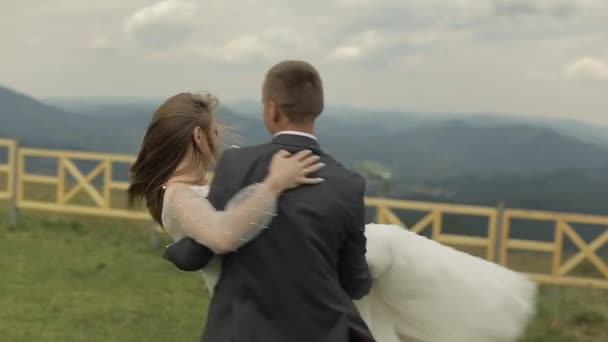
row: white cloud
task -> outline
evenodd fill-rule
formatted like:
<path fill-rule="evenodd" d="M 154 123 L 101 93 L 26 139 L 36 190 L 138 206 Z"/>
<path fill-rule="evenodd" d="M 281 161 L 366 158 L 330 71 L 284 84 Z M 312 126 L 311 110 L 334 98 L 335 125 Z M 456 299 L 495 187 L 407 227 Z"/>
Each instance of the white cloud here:
<path fill-rule="evenodd" d="M 409 56 L 416 56 L 415 60 L 420 61 L 420 52 L 428 50 L 440 45 L 444 46 L 456 42 L 464 41 L 470 37 L 469 33 L 465 31 L 432 30 L 399 32 L 386 30 L 371 29 L 356 34 L 346 38 L 343 42 L 330 51 L 330 59 L 340 61 L 358 61 L 374 67 L 383 66 L 388 66 L 391 61 L 399 62 L 405 60 L 410 60 Z"/>
<path fill-rule="evenodd" d="M 41 39 L 40 37 L 29 37 L 25 39 L 24 42 L 27 46 L 32 46 L 40 44 L 42 40 Z"/>
<path fill-rule="evenodd" d="M 515 16 L 522 15 L 544 15 L 558 17 L 568 17 L 573 15 L 582 9 L 583 1 L 577 0 L 492 0 L 497 15 Z"/>
<path fill-rule="evenodd" d="M 573 62 L 565 67 L 564 72 L 565 76 L 570 79 L 588 83 L 597 84 L 599 83 L 608 85 L 608 62 L 599 59 L 591 58 L 582 58 Z"/>
<path fill-rule="evenodd" d="M 345 60 L 369 62 L 373 62 L 377 57 L 384 55 L 386 49 L 389 49 L 394 46 L 396 37 L 388 32 L 384 32 L 374 29 L 371 29 L 355 34 L 349 37 L 331 51 L 329 57 L 334 60 L 340 61 Z"/>
<path fill-rule="evenodd" d="M 518 16 L 525 14 L 559 16 L 567 12 L 575 14 L 586 3 L 594 0 L 377 0 L 335 0 L 302 2 L 271 0 L 236 0 L 228 4 L 220 0 L 195 1 L 191 0 L 166 0 L 138 10 L 124 22 L 124 30 L 131 39 L 141 46 L 157 50 L 155 53 L 170 54 L 159 50 L 172 49 L 177 59 L 183 58 L 176 55 L 191 53 L 213 60 L 234 63 L 268 60 L 290 54 L 332 61 L 348 60 L 362 63 L 367 66 L 399 61 L 418 50 L 450 45 L 470 39 L 505 39 L 502 32 L 510 32 L 510 39 L 522 39 L 521 30 L 530 30 L 528 23 L 538 20 L 522 18 L 526 25 L 519 22 L 514 32 L 504 30 L 505 26 L 513 28 L 513 22 L 495 23 L 504 15 Z M 541 27 L 538 35 L 547 35 L 549 31 Z M 281 27 L 279 31 L 273 32 L 275 26 Z"/>
<path fill-rule="evenodd" d="M 222 60 L 230 62 L 235 61 L 240 61 L 248 59 L 252 59 L 263 58 L 270 53 L 272 48 L 270 42 L 266 41 L 262 35 L 250 34 L 246 34 L 230 40 L 223 45 L 216 49 L 209 49 L 211 55 Z"/>
<path fill-rule="evenodd" d="M 109 40 L 104 37 L 95 37 L 86 42 L 85 47 L 86 50 L 94 52 L 109 52 L 113 50 L 113 46 Z"/>
<path fill-rule="evenodd" d="M 193 31 L 195 16 L 198 8 L 198 4 L 192 1 L 178 0 L 164 0 L 153 5 L 141 8 L 127 18 L 124 24 L 124 30 L 131 39 L 142 46 L 149 48 L 156 48 L 160 49 L 178 45 L 186 40 Z"/>
<path fill-rule="evenodd" d="M 356 59 L 360 57 L 362 53 L 362 47 L 355 45 L 342 45 L 344 46 L 339 46 L 334 49 L 330 54 L 330 58 L 340 60 L 351 60 Z"/>
<path fill-rule="evenodd" d="M 209 58 L 210 60 L 234 63 L 249 63 L 263 61 L 275 61 L 279 59 L 304 53 L 305 48 L 314 44 L 309 41 L 306 36 L 301 36 L 296 32 L 289 28 L 275 28 L 262 29 L 256 33 L 249 33 L 240 35 L 221 41 L 215 41 L 202 45 L 194 43 L 186 50 L 195 52 L 197 55 Z"/>
<path fill-rule="evenodd" d="M 526 75 L 530 80 L 539 81 L 558 81 L 562 79 L 561 75 L 558 73 L 554 71 L 553 72 L 541 71 L 534 70 L 527 73 Z"/>
<path fill-rule="evenodd" d="M 413 109 L 536 112 L 564 115 L 574 112 L 600 113 L 605 116 L 608 98 L 603 87 L 579 87 L 578 82 L 603 82 L 608 55 L 608 37 L 605 33 L 608 0 L 232 0 L 107 0 L 103 1 L 59 0 L 50 1 L 15 1 L 0 13 L 0 39 L 3 43 L 3 62 L 0 68 L 4 83 L 37 95 L 86 95 L 105 94 L 163 96 L 175 90 L 211 88 L 224 98 L 254 97 L 259 91 L 259 81 L 267 67 L 284 58 L 305 59 L 317 66 L 327 80 L 328 98 L 333 102 L 354 103 L 365 106 L 409 107 Z M 600 57 L 584 63 L 576 59 L 581 56 Z M 97 58 L 101 52 L 111 52 L 115 58 Z M 116 75 L 125 75 L 121 87 L 116 87 Z M 92 79 L 91 88 L 78 86 Z"/>
<path fill-rule="evenodd" d="M 53 1 L 29 1 L 30 6 L 24 1 L 24 5 L 29 7 L 27 11 L 39 15 L 59 15 L 80 16 L 90 14 L 100 14 L 111 13 L 124 8 L 124 0 L 87 1 L 77 0 L 55 0 Z M 141 0 L 130 0 L 136 2 Z"/>

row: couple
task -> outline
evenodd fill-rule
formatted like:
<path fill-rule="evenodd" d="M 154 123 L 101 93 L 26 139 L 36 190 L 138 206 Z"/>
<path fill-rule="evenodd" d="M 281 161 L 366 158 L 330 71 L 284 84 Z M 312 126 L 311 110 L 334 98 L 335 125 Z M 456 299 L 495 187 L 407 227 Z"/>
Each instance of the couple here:
<path fill-rule="evenodd" d="M 155 112 L 132 170 L 132 183 L 128 191 L 131 202 L 143 197 L 155 221 L 161 224 L 176 242 L 167 248 L 164 256 L 184 271 L 202 270 L 212 296 L 206 327 L 201 342 L 346 342 L 367 341 L 390 342 L 420 341 L 435 342 L 516 342 L 534 313 L 536 286 L 519 274 L 436 243 L 399 227 L 384 225 L 365 225 L 365 179 L 345 168 L 322 150 L 313 133 L 315 120 L 322 112 L 324 100 L 321 77 L 309 63 L 298 61 L 287 61 L 275 65 L 267 73 L 262 90 L 264 124 L 274 138 L 268 144 L 225 151 L 220 159 L 218 129 L 213 113 L 217 102 L 214 97 L 180 94 L 169 99 Z M 217 161 L 212 187 L 205 186 L 206 172 Z"/>

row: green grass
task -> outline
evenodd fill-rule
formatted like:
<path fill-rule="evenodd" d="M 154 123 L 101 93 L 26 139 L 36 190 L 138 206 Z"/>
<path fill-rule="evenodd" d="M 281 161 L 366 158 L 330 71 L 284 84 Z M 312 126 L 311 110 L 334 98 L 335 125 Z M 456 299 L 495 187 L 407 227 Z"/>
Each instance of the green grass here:
<path fill-rule="evenodd" d="M 161 258 L 162 248 L 151 248 L 149 242 L 150 234 L 149 225 L 130 221 L 110 220 L 38 213 L 21 213 L 19 227 L 9 229 L 6 212 L 0 211 L 0 269 L 2 273 L 0 284 L 0 340 L 10 342 L 35 341 L 59 341 L 63 342 L 84 341 L 197 341 L 204 327 L 208 297 L 200 274 L 179 272 Z M 541 292 L 538 317 L 532 324 L 524 341 L 528 342 L 605 341 L 608 335 L 608 291 L 577 288 L 544 287 Z M 168 239 L 161 235 L 161 247 Z"/>
<path fill-rule="evenodd" d="M 537 318 L 532 324 L 524 341 L 529 342 L 570 342 L 574 341 L 589 342 L 599 342 L 608 340 L 608 290 L 596 290 L 580 288 L 552 287 L 541 288 Z"/>
<path fill-rule="evenodd" d="M 9 342 L 34 341 L 88 341 L 196 341 L 203 329 L 208 301 L 208 297 L 200 274 L 180 273 L 160 257 L 161 250 L 150 248 L 148 227 L 125 221 L 92 219 L 69 219 L 46 215 L 26 215 L 17 228 L 8 228 L 6 222 L 0 223 L 0 269 L 2 273 L 0 284 L 0 340 Z"/>

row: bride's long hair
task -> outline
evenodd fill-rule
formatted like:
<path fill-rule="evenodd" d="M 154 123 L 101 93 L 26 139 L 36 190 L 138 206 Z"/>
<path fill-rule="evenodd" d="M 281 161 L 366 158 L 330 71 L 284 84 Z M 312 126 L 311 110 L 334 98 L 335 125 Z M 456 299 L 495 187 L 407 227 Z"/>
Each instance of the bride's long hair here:
<path fill-rule="evenodd" d="M 213 130 L 217 126 L 215 120 L 215 110 L 219 104 L 217 98 L 210 94 L 180 93 L 168 99 L 156 110 L 147 130 L 135 163 L 131 166 L 131 182 L 128 192 L 128 201 L 129 207 L 133 207 L 139 200 L 143 199 L 153 219 L 162 226 L 162 212 L 164 192 L 164 186 L 171 177 L 175 175 L 178 167 L 187 157 L 191 157 L 191 167 L 203 170 L 202 179 L 210 166 L 218 157 L 220 149 L 218 140 L 211 137 L 218 135 Z M 206 139 L 204 146 L 205 151 L 201 152 L 194 139 L 193 133 L 197 127 L 201 129 Z"/>

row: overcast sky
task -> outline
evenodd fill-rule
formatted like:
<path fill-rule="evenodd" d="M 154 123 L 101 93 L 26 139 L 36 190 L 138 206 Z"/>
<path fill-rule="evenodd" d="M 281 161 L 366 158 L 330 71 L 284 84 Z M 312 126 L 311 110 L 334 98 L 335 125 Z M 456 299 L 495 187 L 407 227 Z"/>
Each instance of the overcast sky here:
<path fill-rule="evenodd" d="M 264 72 L 273 64 L 284 59 L 305 59 L 318 67 L 324 79 L 328 103 L 363 107 L 448 112 L 493 112 L 566 117 L 608 124 L 608 0 L 199 0 L 169 0 L 161 1 L 129 0 L 0 0 L 0 84 L 40 97 L 117 96 L 167 97 L 175 92 L 209 90 L 226 102 L 244 99 L 258 99 Z"/>

